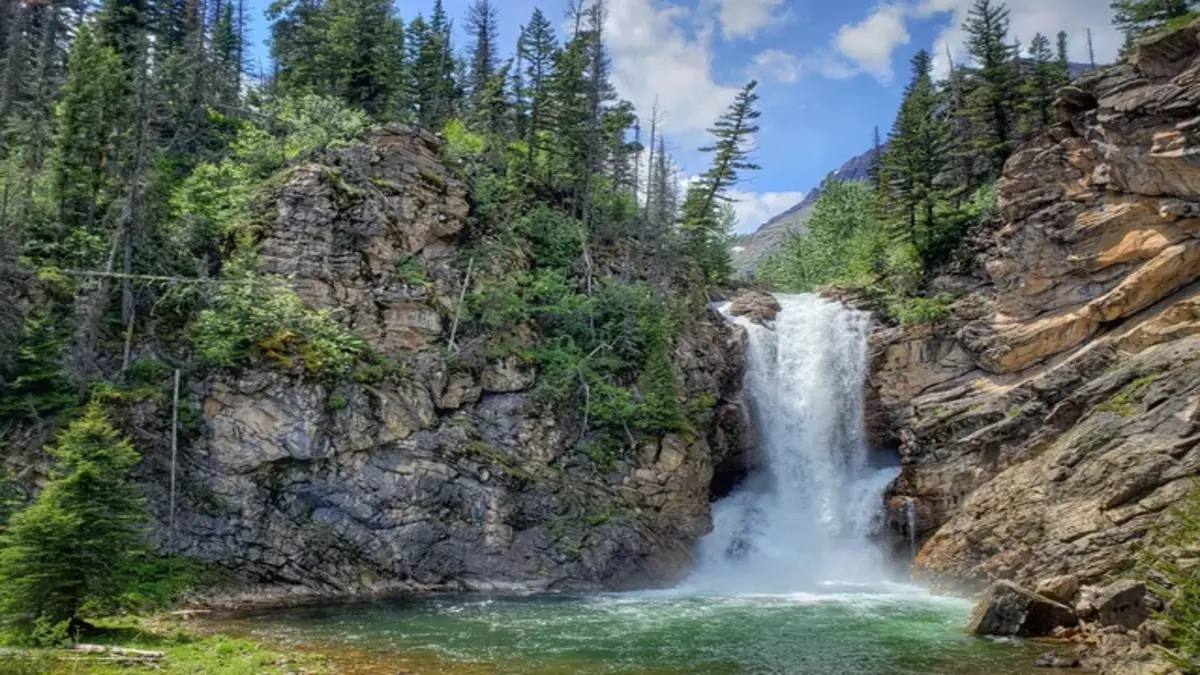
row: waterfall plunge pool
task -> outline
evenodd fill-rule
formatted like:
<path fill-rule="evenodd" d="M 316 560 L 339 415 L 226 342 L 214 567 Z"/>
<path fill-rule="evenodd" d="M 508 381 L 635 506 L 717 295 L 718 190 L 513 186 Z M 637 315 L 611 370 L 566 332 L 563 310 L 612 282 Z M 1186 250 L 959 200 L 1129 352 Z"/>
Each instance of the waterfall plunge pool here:
<path fill-rule="evenodd" d="M 814 593 L 720 596 L 671 591 L 620 594 L 505 596 L 424 595 L 365 604 L 324 606 L 279 610 L 211 621 L 210 628 L 272 643 L 300 646 L 329 654 L 342 672 L 363 675 L 406 673 L 567 675 L 610 674 L 966 675 L 1034 673 L 1033 660 L 1047 648 L 1024 642 L 996 642 L 969 637 L 962 632 L 971 606 L 964 600 L 933 597 L 903 586 L 870 588 L 827 586 Z"/>

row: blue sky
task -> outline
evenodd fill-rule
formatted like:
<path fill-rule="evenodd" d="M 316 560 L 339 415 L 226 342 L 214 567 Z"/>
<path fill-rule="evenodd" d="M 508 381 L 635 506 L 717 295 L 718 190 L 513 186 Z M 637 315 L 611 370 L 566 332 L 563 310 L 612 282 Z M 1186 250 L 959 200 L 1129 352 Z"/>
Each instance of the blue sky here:
<path fill-rule="evenodd" d="M 752 231 L 770 217 L 796 203 L 830 171 L 868 148 L 876 124 L 885 136 L 892 122 L 907 76 L 907 61 L 921 47 L 934 51 L 939 69 L 945 68 L 947 46 L 956 60 L 963 60 L 961 27 L 970 0 L 609 0 L 608 36 L 616 88 L 647 119 L 655 100 L 659 102 L 672 151 L 687 175 L 704 171 L 707 158 L 693 150 L 705 142 L 704 128 L 722 112 L 737 89 L 752 77 L 760 80 L 762 120 L 754 160 L 763 167 L 738 188 L 739 231 Z M 1110 0 L 1008 0 L 1015 36 L 1026 44 L 1037 30 L 1051 35 L 1066 29 L 1071 39 L 1072 59 L 1087 61 L 1085 28 L 1092 27 L 1098 62 L 1113 60 L 1121 39 L 1110 27 Z M 520 27 L 537 5 L 554 22 L 564 18 L 570 0 L 493 0 L 500 10 L 502 43 L 510 53 Z M 261 14 L 267 3 L 257 0 L 251 41 L 259 58 L 266 62 L 266 25 Z M 406 20 L 429 10 L 434 0 L 397 0 L 397 10 Z M 449 14 L 460 24 L 470 0 L 444 0 Z"/>

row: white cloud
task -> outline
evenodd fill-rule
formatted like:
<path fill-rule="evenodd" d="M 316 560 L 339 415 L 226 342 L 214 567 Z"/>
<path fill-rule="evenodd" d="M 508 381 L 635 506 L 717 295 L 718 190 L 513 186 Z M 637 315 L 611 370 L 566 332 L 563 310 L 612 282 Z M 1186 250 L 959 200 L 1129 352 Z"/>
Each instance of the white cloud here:
<path fill-rule="evenodd" d="M 731 40 L 736 39 L 752 38 L 765 28 L 785 22 L 787 17 L 781 10 L 785 0 L 716 0 L 719 6 L 718 15 L 724 37 Z"/>
<path fill-rule="evenodd" d="M 800 59 L 793 55 L 777 49 L 769 49 L 755 56 L 751 70 L 752 76 L 762 79 L 769 79 L 786 84 L 793 84 L 800 79 L 803 69 Z"/>
<path fill-rule="evenodd" d="M 755 193 L 744 191 L 732 190 L 729 196 L 736 200 L 734 207 L 737 217 L 736 231 L 740 234 L 750 233 L 755 231 L 768 220 L 800 202 L 804 199 L 805 193 L 801 192 L 777 192 Z"/>
<path fill-rule="evenodd" d="M 910 43 L 910 36 L 906 26 L 905 9 L 898 5 L 882 5 L 860 23 L 841 26 L 835 40 L 837 50 L 857 66 L 858 70 L 872 75 L 881 81 L 888 82 L 892 79 L 892 54 L 898 46 Z"/>
<path fill-rule="evenodd" d="M 713 79 L 711 33 L 705 30 L 692 10 L 676 5 L 665 5 L 648 0 L 610 0 L 606 29 L 613 66 L 613 80 L 619 95 L 633 102 L 641 114 L 648 115 L 657 100 L 662 114 L 662 129 L 667 133 L 686 133 L 703 131 L 724 111 L 737 92 L 737 88 L 720 85 Z M 684 27 L 696 28 L 696 35 L 690 37 Z"/>
<path fill-rule="evenodd" d="M 1027 46 L 1037 31 L 1051 37 L 1052 42 L 1058 32 L 1064 30 L 1068 32 L 1071 60 L 1087 64 L 1089 57 L 1085 30 L 1091 26 L 1097 62 L 1101 65 L 1115 60 L 1123 38 L 1111 24 L 1112 12 L 1107 1 L 1091 0 L 1007 0 L 1011 24 L 1010 36 Z M 962 27 L 973 0 L 924 0 L 912 11 L 916 17 L 932 17 L 946 21 L 946 25 L 937 38 L 933 47 L 936 74 L 943 77 L 948 71 L 947 48 L 957 64 L 969 60 L 964 45 L 966 34 Z"/>
<path fill-rule="evenodd" d="M 897 48 L 912 41 L 907 23 L 915 19 L 936 21 L 944 25 L 931 48 L 934 57 L 935 75 L 942 78 L 948 71 L 948 54 L 959 64 L 968 60 L 964 44 L 966 35 L 962 27 L 974 0 L 912 0 L 904 5 L 894 1 L 878 6 L 861 22 L 843 25 L 834 37 L 831 46 L 800 59 L 806 70 L 817 72 L 831 79 L 844 79 L 861 74 L 869 74 L 886 83 L 891 80 L 894 71 L 893 56 Z M 1027 46 L 1035 33 L 1040 32 L 1053 38 L 1061 30 L 1068 31 L 1071 60 L 1086 64 L 1089 58 L 1085 29 L 1091 25 L 1097 62 L 1101 64 L 1114 61 L 1123 38 L 1111 25 L 1112 12 L 1106 0 L 1007 0 L 1011 23 L 1010 38 Z"/>

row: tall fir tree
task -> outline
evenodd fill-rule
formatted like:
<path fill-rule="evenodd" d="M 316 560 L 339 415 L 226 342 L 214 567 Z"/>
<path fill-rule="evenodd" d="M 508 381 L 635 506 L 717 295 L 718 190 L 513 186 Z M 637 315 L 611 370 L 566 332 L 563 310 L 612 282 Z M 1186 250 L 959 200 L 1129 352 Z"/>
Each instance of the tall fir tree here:
<path fill-rule="evenodd" d="M 468 72 L 466 85 L 477 105 L 484 89 L 490 85 L 497 68 L 498 28 L 498 10 L 491 0 L 474 0 L 467 10 L 466 28 L 471 41 L 468 59 Z"/>
<path fill-rule="evenodd" d="M 524 82 L 528 102 L 529 118 L 525 140 L 528 146 L 526 173 L 532 175 L 536 156 L 544 150 L 544 133 L 547 129 L 552 111 L 549 96 L 551 85 L 555 80 L 558 47 L 553 28 L 540 9 L 535 9 L 528 24 L 523 30 L 519 45 L 521 60 L 526 66 Z"/>
<path fill-rule="evenodd" d="M 404 28 L 399 18 L 393 16 L 392 0 L 330 0 L 327 7 L 328 19 L 328 33 L 325 42 L 326 57 L 330 65 L 331 92 L 353 107 L 360 108 L 376 119 L 383 119 L 392 115 L 401 91 L 402 81 Z"/>
<path fill-rule="evenodd" d="M 69 228 L 82 228 L 81 234 L 99 224 L 118 192 L 118 145 L 123 122 L 130 102 L 128 98 L 129 75 L 121 56 L 114 48 L 103 44 L 96 37 L 93 28 L 86 25 L 80 28 L 73 45 L 69 63 L 69 76 L 64 86 L 58 116 L 52 163 L 52 184 L 62 223 Z M 101 252 L 93 249 L 88 257 L 92 260 Z"/>
<path fill-rule="evenodd" d="M 59 436 L 56 444 L 47 450 L 56 462 L 50 480 L 31 507 L 14 515 L 0 545 L 0 615 L 16 623 L 16 629 L 29 634 L 39 621 L 50 625 L 81 621 L 84 608 L 112 609 L 121 596 L 122 569 L 137 549 L 144 515 L 143 505 L 130 480 L 130 471 L 140 459 L 128 440 L 119 436 L 97 404 L 91 406 Z"/>
<path fill-rule="evenodd" d="M 884 159 L 885 174 L 889 180 L 884 188 L 900 211 L 900 236 L 914 244 L 925 257 L 930 257 L 935 249 L 939 231 L 936 215 L 936 206 L 942 196 L 938 183 L 948 165 L 951 128 L 942 112 L 943 104 L 932 80 L 932 60 L 928 52 L 921 50 L 912 59 L 912 76 L 888 141 L 888 149 Z"/>
<path fill-rule="evenodd" d="M 1021 107 L 1024 121 L 1023 126 L 1026 133 L 1038 133 L 1050 127 L 1055 121 L 1054 103 L 1057 89 L 1062 83 L 1061 68 L 1055 60 L 1049 39 L 1037 32 L 1031 42 L 1028 53 L 1027 72 L 1021 87 L 1022 101 Z"/>
<path fill-rule="evenodd" d="M 978 69 L 974 78 L 974 87 L 967 98 L 967 113 L 984 131 L 972 140 L 973 147 L 987 160 L 990 176 L 998 175 L 1011 151 L 1017 129 L 1020 74 L 1013 45 L 1009 43 L 1009 10 L 1006 5 L 989 0 L 974 0 L 964 26 L 968 36 L 967 47 Z"/>

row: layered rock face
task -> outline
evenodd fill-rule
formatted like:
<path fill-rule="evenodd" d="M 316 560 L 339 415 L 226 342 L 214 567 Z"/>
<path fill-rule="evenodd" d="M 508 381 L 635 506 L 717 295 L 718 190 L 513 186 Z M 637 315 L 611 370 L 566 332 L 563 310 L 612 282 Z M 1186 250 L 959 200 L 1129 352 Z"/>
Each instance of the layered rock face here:
<path fill-rule="evenodd" d="M 448 346 L 463 280 L 455 237 L 468 221 L 467 189 L 439 164 L 437 139 L 419 132 L 394 127 L 377 133 L 365 146 L 293 171 L 276 195 L 274 216 L 265 228 L 260 250 L 266 270 L 287 275 L 308 305 L 326 309 L 402 366 L 367 378 L 325 381 L 267 369 L 219 376 L 192 385 L 186 395 L 202 413 L 196 433 L 180 450 L 180 493 L 173 545 L 180 554 L 231 568 L 255 589 L 299 596 L 333 596 L 407 589 L 592 588 L 671 583 L 688 569 L 691 544 L 711 528 L 709 493 L 715 465 L 734 452 L 740 418 L 735 401 L 741 377 L 742 335 L 715 314 L 696 318 L 675 342 L 674 357 L 683 396 L 718 400 L 711 422 L 694 437 L 666 436 L 604 465 L 571 448 L 579 433 L 556 415 L 529 405 L 536 372 L 513 358 L 465 366 Z M 165 483 L 152 481 L 149 488 L 161 538 L 168 538 Z M 162 478 L 162 460 L 152 472 Z"/>
<path fill-rule="evenodd" d="M 1059 108 L 1067 122 L 1020 148 L 1009 161 L 998 187 L 1002 217 L 982 258 L 986 279 L 942 279 L 941 284 L 958 296 L 951 319 L 938 325 L 894 328 L 876 333 L 871 391 L 874 441 L 900 447 L 904 468 L 889 503 L 894 523 L 903 523 L 906 503 L 916 504 L 919 534 L 927 538 L 914 565 L 917 577 L 974 588 L 999 578 L 1029 586 L 1069 572 L 1085 586 L 1107 583 L 1129 568 L 1142 550 L 1153 546 L 1165 511 L 1191 488 L 1200 466 L 1200 177 L 1200 21 L 1185 29 L 1144 41 L 1129 63 L 1090 73 L 1061 92 Z"/>

